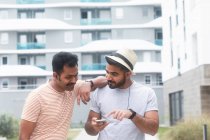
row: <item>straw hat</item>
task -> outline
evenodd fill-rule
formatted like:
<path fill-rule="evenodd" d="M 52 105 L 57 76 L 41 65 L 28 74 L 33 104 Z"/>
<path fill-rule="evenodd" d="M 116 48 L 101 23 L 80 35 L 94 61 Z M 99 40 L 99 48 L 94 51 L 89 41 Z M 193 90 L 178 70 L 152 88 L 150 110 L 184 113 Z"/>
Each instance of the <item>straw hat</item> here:
<path fill-rule="evenodd" d="M 137 56 L 135 52 L 133 50 L 129 49 L 121 49 L 123 50 L 119 50 L 115 53 L 111 55 L 106 56 L 105 55 L 106 61 L 108 57 L 109 58 L 121 64 L 127 68 L 132 72 L 137 61 Z"/>

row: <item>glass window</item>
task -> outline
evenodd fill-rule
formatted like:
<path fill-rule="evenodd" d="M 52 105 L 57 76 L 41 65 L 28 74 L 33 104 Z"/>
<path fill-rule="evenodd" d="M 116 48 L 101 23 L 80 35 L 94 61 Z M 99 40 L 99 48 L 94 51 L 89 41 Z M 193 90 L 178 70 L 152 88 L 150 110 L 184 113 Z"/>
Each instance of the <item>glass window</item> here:
<path fill-rule="evenodd" d="M 2 58 L 2 65 L 7 65 L 8 63 L 8 57 L 4 56 Z"/>
<path fill-rule="evenodd" d="M 2 88 L 5 88 L 3 89 L 8 88 L 9 83 L 8 80 L 3 80 L 2 83 Z"/>
<path fill-rule="evenodd" d="M 118 19 L 122 19 L 124 17 L 124 13 L 123 8 L 116 8 L 116 18 Z"/>
<path fill-rule="evenodd" d="M 177 121 L 180 121 L 178 120 L 182 119 L 183 115 L 183 97 L 182 95 L 183 91 L 179 91 L 169 94 L 170 111 L 170 121 L 171 125 L 175 125 Z"/>
<path fill-rule="evenodd" d="M 0 43 L 3 44 L 8 44 L 9 42 L 9 37 L 8 33 L 1 33 L 0 39 Z"/>
<path fill-rule="evenodd" d="M 64 35 L 64 42 L 67 43 L 71 43 L 73 40 L 73 36 L 71 31 L 67 31 L 69 32 L 65 32 Z"/>
<path fill-rule="evenodd" d="M 148 8 L 144 7 L 143 9 L 142 7 L 142 15 L 143 17 L 147 17 L 148 15 Z"/>
<path fill-rule="evenodd" d="M 151 84 L 151 76 L 149 75 L 145 75 L 145 84 Z"/>
<path fill-rule="evenodd" d="M 65 9 L 64 12 L 64 20 L 71 20 L 72 18 L 72 10 L 70 9 Z"/>
<path fill-rule="evenodd" d="M 0 19 L 8 19 L 8 11 L 4 10 L 0 10 Z"/>

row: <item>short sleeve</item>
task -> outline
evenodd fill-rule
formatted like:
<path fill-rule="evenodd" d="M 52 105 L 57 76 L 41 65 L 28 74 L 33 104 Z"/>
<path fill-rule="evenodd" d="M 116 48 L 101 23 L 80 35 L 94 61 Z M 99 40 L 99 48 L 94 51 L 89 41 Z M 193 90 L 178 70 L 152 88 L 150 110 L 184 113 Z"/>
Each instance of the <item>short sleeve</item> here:
<path fill-rule="evenodd" d="M 40 97 L 38 93 L 36 92 L 31 92 L 28 96 L 26 100 L 24 105 L 22 114 L 21 119 L 22 119 L 33 122 L 37 122 L 38 117 L 40 113 L 41 107 L 40 101 Z"/>
<path fill-rule="evenodd" d="M 91 97 L 91 103 L 90 110 L 91 110 L 97 113 L 100 113 L 100 109 L 98 103 L 99 99 L 98 101 L 98 95 L 97 97 L 98 93 L 98 89 L 97 89 L 92 93 L 90 99 Z"/>
<path fill-rule="evenodd" d="M 158 110 L 157 98 L 155 93 L 153 89 L 149 89 L 148 92 L 149 92 L 148 95 L 147 105 L 146 112 L 149 111 L 154 110 Z"/>

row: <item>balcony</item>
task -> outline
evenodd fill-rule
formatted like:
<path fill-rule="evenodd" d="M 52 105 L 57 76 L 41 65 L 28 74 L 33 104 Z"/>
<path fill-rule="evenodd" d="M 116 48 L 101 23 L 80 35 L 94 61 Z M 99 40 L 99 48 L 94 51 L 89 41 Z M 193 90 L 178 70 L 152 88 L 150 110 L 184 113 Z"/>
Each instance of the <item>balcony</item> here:
<path fill-rule="evenodd" d="M 20 50 L 34 49 L 44 49 L 45 48 L 45 44 L 43 43 L 37 43 L 31 42 L 29 43 L 18 43 L 17 45 L 17 49 Z"/>
<path fill-rule="evenodd" d="M 42 65 L 38 66 L 36 66 L 44 70 L 46 70 L 46 66 Z"/>
<path fill-rule="evenodd" d="M 5 91 L 19 90 L 29 90 L 37 88 L 37 87 L 41 85 L 33 84 L 28 84 L 26 85 L 10 85 L 5 88 L 6 87 L 2 88 L 4 87 L 0 87 L 0 91 L 4 92 Z"/>
<path fill-rule="evenodd" d="M 45 3 L 45 0 L 16 0 L 16 3 L 19 4 L 40 4 Z"/>
<path fill-rule="evenodd" d="M 111 19 L 105 19 L 97 18 L 93 18 L 91 19 L 81 19 L 80 24 L 83 25 L 110 25 L 111 23 Z"/>
<path fill-rule="evenodd" d="M 82 65 L 82 70 L 105 70 L 106 64 L 98 64 L 94 63 L 96 64 L 86 64 Z"/>
<path fill-rule="evenodd" d="M 155 42 L 156 45 L 161 46 L 162 46 L 162 39 L 156 39 Z"/>
<path fill-rule="evenodd" d="M 80 0 L 80 2 L 111 2 L 111 0 Z"/>

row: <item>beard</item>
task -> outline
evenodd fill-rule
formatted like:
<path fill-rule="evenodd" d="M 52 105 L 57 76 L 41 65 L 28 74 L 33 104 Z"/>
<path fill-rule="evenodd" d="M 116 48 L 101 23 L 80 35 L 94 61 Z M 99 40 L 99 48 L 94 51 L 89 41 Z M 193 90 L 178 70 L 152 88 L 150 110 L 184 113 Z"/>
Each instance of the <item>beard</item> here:
<path fill-rule="evenodd" d="M 125 76 L 123 79 L 118 82 L 119 83 L 109 80 L 108 79 L 108 84 L 109 88 L 113 89 L 122 87 L 125 83 L 126 81 Z"/>
<path fill-rule="evenodd" d="M 74 85 L 76 84 L 73 83 L 69 83 L 71 84 L 67 84 L 65 87 L 65 90 L 70 91 L 72 91 L 74 89 Z"/>

